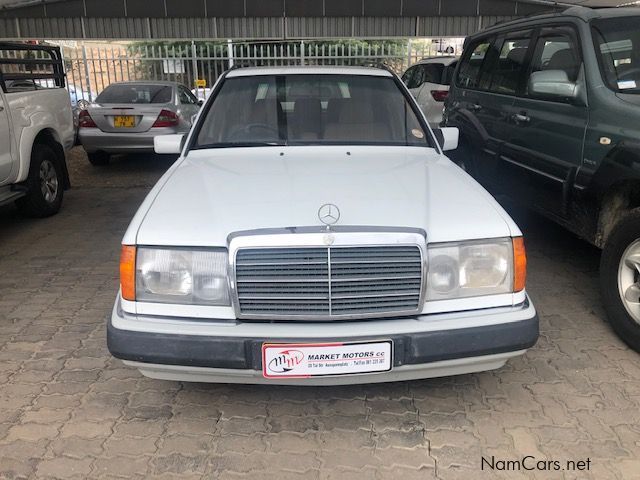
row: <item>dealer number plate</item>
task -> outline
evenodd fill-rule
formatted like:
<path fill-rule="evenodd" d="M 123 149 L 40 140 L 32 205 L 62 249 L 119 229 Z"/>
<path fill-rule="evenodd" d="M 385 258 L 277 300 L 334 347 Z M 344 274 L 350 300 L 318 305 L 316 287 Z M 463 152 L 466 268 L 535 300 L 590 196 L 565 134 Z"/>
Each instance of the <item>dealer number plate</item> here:
<path fill-rule="evenodd" d="M 372 373 L 392 370 L 392 340 L 378 342 L 336 343 L 273 344 L 262 344 L 263 376 L 267 378 L 304 378 L 320 376 Z"/>
<path fill-rule="evenodd" d="M 114 119 L 114 127 L 119 128 L 131 128 L 135 126 L 135 117 L 133 116 L 115 116 Z"/>

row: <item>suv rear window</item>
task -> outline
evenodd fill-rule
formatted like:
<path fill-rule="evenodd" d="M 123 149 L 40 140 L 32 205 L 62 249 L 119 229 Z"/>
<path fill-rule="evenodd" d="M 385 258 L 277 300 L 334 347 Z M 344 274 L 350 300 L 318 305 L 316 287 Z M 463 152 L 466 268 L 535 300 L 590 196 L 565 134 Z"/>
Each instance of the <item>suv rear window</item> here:
<path fill-rule="evenodd" d="M 640 22 L 640 16 L 632 16 L 634 17 L 597 19 L 592 22 L 592 26 L 595 48 L 604 80 L 611 89 L 623 93 L 640 93 L 640 30 L 638 26 Z"/>
<path fill-rule="evenodd" d="M 152 104 L 167 103 L 171 102 L 173 89 L 171 86 L 164 85 L 144 84 L 111 84 L 96 98 L 96 103 L 111 104 Z"/>

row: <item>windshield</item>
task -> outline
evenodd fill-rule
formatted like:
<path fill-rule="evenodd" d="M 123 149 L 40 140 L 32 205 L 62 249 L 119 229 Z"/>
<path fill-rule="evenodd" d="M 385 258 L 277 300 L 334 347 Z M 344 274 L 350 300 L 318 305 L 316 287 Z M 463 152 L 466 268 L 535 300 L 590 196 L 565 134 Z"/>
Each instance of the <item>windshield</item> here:
<path fill-rule="evenodd" d="M 96 99 L 96 103 L 109 104 L 153 104 L 168 103 L 172 101 L 172 96 L 173 90 L 171 86 L 164 85 L 144 84 L 112 84 L 100 93 Z"/>
<path fill-rule="evenodd" d="M 593 21 L 592 26 L 596 52 L 598 56 L 603 78 L 610 88 L 618 92 L 640 94 L 640 27 L 640 16 L 620 18 L 598 19 Z"/>
<path fill-rule="evenodd" d="M 230 146 L 334 144 L 389 145 L 407 145 L 428 146 L 428 137 L 411 106 L 391 77 L 359 75 L 300 74 L 296 75 L 261 75 L 229 78 L 225 79 L 202 124 L 194 148 L 204 148 Z"/>

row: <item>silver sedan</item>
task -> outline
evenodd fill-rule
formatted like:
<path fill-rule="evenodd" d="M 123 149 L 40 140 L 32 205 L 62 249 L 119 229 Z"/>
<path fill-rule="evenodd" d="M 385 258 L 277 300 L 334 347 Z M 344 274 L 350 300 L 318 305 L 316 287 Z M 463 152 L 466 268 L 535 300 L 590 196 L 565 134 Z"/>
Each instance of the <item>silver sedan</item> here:
<path fill-rule="evenodd" d="M 188 132 L 194 116 L 198 111 L 202 103 L 182 84 L 166 81 L 139 81 L 113 83 L 103 90 L 93 103 L 79 113 L 79 141 L 87 152 L 89 160 L 93 165 L 103 165 L 108 163 L 111 154 L 120 153 L 154 152 L 154 136 Z"/>

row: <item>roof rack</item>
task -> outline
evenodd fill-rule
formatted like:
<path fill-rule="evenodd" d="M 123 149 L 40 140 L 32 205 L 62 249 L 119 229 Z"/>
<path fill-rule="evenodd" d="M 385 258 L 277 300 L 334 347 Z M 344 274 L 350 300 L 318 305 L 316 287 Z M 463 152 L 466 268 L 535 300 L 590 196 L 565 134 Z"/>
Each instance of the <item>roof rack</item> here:
<path fill-rule="evenodd" d="M 568 4 L 560 2 L 556 2 L 542 3 L 539 5 L 548 5 L 549 9 L 544 11 L 529 14 L 510 20 L 502 20 L 494 23 L 486 29 L 494 28 L 492 27 L 512 23 L 516 23 L 537 17 L 541 17 L 561 13 L 571 13 L 581 11 L 591 11 L 601 9 L 608 9 L 614 7 L 591 7 L 575 4 Z"/>
<path fill-rule="evenodd" d="M 449 59 L 453 58 L 454 59 L 458 57 L 455 55 L 431 55 L 429 56 L 423 57 L 419 60 L 415 63 L 417 63 L 424 60 L 441 59 Z"/>
<path fill-rule="evenodd" d="M 35 80 L 53 80 L 55 85 L 61 88 L 65 88 L 65 72 L 60 47 L 45 45 L 38 45 L 22 43 L 0 42 L 0 88 L 7 92 L 7 81 L 31 80 L 36 90 L 38 85 Z M 19 56 L 18 52 L 40 52 L 36 55 L 24 54 Z M 4 52 L 13 52 L 13 57 L 9 56 Z"/>

